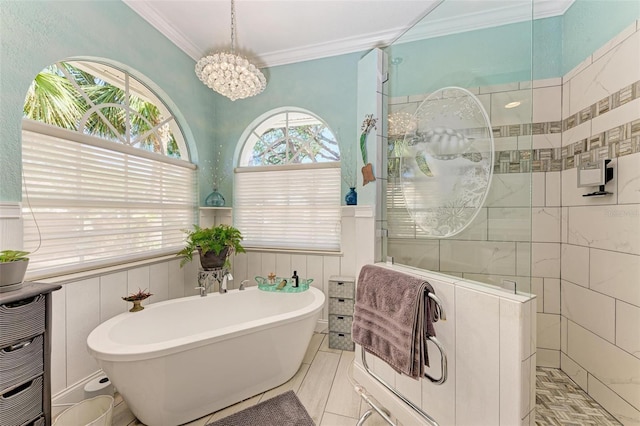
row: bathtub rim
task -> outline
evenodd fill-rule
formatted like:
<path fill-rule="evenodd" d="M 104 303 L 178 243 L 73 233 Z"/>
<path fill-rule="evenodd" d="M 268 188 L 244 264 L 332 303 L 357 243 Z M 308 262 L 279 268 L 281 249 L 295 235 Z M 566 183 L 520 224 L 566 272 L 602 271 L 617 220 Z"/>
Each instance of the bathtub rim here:
<path fill-rule="evenodd" d="M 284 313 L 270 316 L 266 323 L 263 318 L 242 323 L 243 327 L 239 329 L 237 324 L 180 338 L 155 343 L 139 345 L 127 345 L 112 342 L 108 335 L 112 327 L 138 313 L 124 312 L 100 324 L 92 330 L 87 338 L 86 343 L 88 353 L 99 361 L 128 362 L 154 359 L 182 352 L 275 327 L 285 322 L 296 322 L 305 320 L 320 313 L 325 303 L 325 296 L 322 291 L 314 287 L 310 287 L 308 291 L 314 295 L 312 302 L 298 309 Z M 200 299 L 200 296 L 188 296 L 150 304 L 144 308 L 151 310 L 179 302 L 183 303 L 192 299 Z M 211 293 L 206 297 L 226 297 L 223 294 Z M 259 291 L 258 287 L 251 287 L 242 291 Z M 297 293 L 283 293 L 283 296 L 292 295 Z M 241 292 L 239 290 L 230 290 L 229 293 Z"/>

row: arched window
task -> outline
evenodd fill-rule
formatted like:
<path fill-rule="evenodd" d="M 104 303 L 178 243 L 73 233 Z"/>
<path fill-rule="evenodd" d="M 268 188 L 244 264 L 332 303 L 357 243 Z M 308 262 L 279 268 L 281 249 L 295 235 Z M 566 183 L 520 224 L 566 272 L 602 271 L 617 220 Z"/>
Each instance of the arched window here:
<path fill-rule="evenodd" d="M 243 244 L 248 247 L 319 250 L 336 251 L 340 249 L 340 154 L 337 140 L 334 134 L 322 120 L 310 112 L 292 107 L 271 112 L 259 118 L 247 128 L 243 137 L 235 175 L 234 190 L 234 222 L 245 238 Z"/>
<path fill-rule="evenodd" d="M 101 63 L 84 61 L 58 62 L 47 67 L 35 77 L 25 99 L 22 139 L 24 243 L 25 249 L 31 251 L 30 273 L 42 275 L 118 263 L 175 252 L 183 246 L 184 230 L 195 222 L 196 192 L 195 166 L 189 161 L 188 151 L 181 131 L 172 113 L 149 88 L 126 72 Z"/>

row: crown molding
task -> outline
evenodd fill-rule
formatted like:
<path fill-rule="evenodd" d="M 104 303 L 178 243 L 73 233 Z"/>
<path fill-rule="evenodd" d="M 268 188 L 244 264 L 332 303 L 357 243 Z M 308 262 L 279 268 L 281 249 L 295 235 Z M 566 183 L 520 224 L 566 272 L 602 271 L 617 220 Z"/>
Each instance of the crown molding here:
<path fill-rule="evenodd" d="M 534 19 L 541 19 L 556 16 L 564 15 L 568 9 L 572 6 L 575 0 L 534 0 Z"/>
<path fill-rule="evenodd" d="M 390 30 L 374 33 L 370 33 L 365 36 L 352 37 L 305 46 L 301 48 L 290 49 L 277 51 L 261 55 L 260 58 L 267 66 L 276 66 L 346 54 L 357 52 L 367 51 L 377 47 L 385 47 L 392 43 L 397 37 L 403 29 L 397 28 Z"/>
<path fill-rule="evenodd" d="M 200 50 L 187 36 L 177 29 L 161 16 L 156 9 L 152 6 L 152 2 L 148 1 L 122 0 L 125 4 L 156 29 L 190 57 L 196 61 L 202 56 Z"/>
<path fill-rule="evenodd" d="M 576 0 L 533 0 L 533 11 L 522 2 L 513 2 L 500 8 L 485 12 L 464 14 L 451 18 L 436 20 L 422 20 L 412 27 L 397 41 L 401 43 L 430 38 L 531 20 L 532 14 L 534 19 L 539 19 L 563 15 Z M 398 36 L 404 32 L 406 28 L 397 28 L 390 30 L 367 34 L 363 36 L 353 37 L 267 53 L 251 59 L 261 67 L 269 67 L 283 65 L 368 50 L 377 47 L 385 47 L 394 42 Z M 125 4 L 149 23 L 195 61 L 203 55 L 200 49 L 183 33 L 177 29 L 158 12 L 150 1 L 122 0 Z"/>
<path fill-rule="evenodd" d="M 499 8 L 481 12 L 463 14 L 450 18 L 422 21 L 404 35 L 398 42 L 403 43 L 444 36 L 459 33 L 490 28 L 510 24 L 527 21 L 546 18 L 563 15 L 576 0 L 534 0 L 533 11 L 530 5 L 522 2 L 514 2 Z"/>

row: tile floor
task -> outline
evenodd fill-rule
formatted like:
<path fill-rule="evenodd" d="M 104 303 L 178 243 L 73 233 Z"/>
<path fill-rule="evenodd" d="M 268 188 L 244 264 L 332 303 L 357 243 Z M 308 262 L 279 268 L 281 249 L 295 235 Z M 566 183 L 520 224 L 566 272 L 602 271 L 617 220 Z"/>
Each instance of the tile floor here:
<path fill-rule="evenodd" d="M 202 426 L 287 391 L 294 390 L 317 426 L 354 426 L 361 415 L 368 407 L 354 391 L 348 378 L 351 374 L 348 367 L 353 363 L 354 352 L 331 349 L 328 346 L 328 334 L 314 333 L 300 369 L 290 381 L 276 388 L 191 422 L 187 426 Z M 536 384 L 537 388 L 537 407 L 536 426 L 554 425 L 620 425 L 615 419 L 587 395 L 561 371 L 556 369 L 538 368 Z M 117 396 L 113 416 L 113 426 L 134 426 L 141 425 L 127 407 L 121 397 Z M 385 426 L 386 424 L 378 414 L 374 414 L 365 422 L 366 426 Z"/>

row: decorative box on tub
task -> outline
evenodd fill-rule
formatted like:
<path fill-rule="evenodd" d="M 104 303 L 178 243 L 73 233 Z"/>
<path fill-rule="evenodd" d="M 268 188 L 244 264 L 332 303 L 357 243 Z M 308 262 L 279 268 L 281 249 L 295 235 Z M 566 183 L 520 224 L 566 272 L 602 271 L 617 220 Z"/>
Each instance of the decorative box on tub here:
<path fill-rule="evenodd" d="M 353 318 L 355 291 L 355 277 L 330 276 L 329 281 L 329 344 L 329 348 L 354 351 L 355 345 L 351 338 L 351 326 Z"/>

